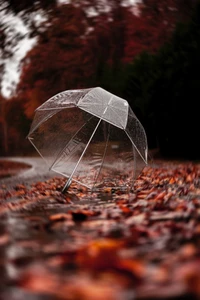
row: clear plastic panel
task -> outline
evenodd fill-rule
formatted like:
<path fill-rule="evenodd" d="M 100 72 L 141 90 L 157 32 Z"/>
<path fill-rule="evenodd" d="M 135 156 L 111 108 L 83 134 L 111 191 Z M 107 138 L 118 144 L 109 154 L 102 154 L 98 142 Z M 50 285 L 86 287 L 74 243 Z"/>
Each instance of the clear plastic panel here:
<path fill-rule="evenodd" d="M 136 166 L 135 162 L 134 153 L 134 149 L 130 140 L 123 129 L 118 128 L 112 125 L 107 125 L 109 133 L 109 140 L 102 167 L 95 185 L 96 188 L 104 186 L 115 188 L 131 188 L 133 183 L 134 175 L 134 166 Z"/>
<path fill-rule="evenodd" d="M 134 178 L 136 179 L 141 173 L 144 168 L 144 166 L 145 168 L 147 164 L 144 161 L 136 149 L 134 155 L 135 157 L 136 167 L 134 167 Z"/>
<path fill-rule="evenodd" d="M 111 109 L 113 109 L 118 116 L 119 120 L 120 118 L 120 122 L 122 125 L 123 129 L 125 129 L 127 124 L 128 117 L 129 105 L 127 101 L 121 98 L 117 97 L 113 97 L 113 99 L 111 101 L 110 105 L 109 105 Z"/>
<path fill-rule="evenodd" d="M 127 123 L 128 113 L 128 105 L 127 101 L 112 94 L 98 87 L 93 89 L 86 94 L 78 103 L 78 107 L 105 120 L 111 124 L 112 124 L 123 129 L 125 129 Z"/>
<path fill-rule="evenodd" d="M 85 97 L 80 100 L 78 104 L 77 104 L 79 108 L 92 114 L 93 114 L 98 117 L 101 118 L 104 112 L 107 107 L 110 97 L 110 95 L 100 88 L 95 88 L 93 89 L 85 95 Z"/>
<path fill-rule="evenodd" d="M 130 107 L 129 106 L 128 122 L 125 130 L 128 136 L 132 142 L 138 152 L 138 153 L 147 165 L 147 154 L 148 148 L 147 143 L 147 139 L 145 131 L 139 120 L 137 119 L 135 115 L 132 111 Z"/>
<path fill-rule="evenodd" d="M 115 109 L 117 109 L 126 113 L 127 115 L 128 113 L 128 109 L 129 105 L 127 101 L 123 99 L 116 96 L 113 96 L 113 97 L 110 102 L 110 106 L 111 106 Z"/>
<path fill-rule="evenodd" d="M 133 183 L 134 171 L 134 153 L 131 141 L 123 130 L 105 122 L 106 121 L 101 120 L 98 127 L 95 132 L 81 160 L 75 170 L 73 176 L 74 180 L 75 180 L 86 186 L 90 188 L 107 187 L 118 188 L 123 187 L 127 188 L 131 187 Z"/>
<path fill-rule="evenodd" d="M 59 157 L 54 164 L 52 168 L 55 172 L 62 174 L 67 177 L 73 177 L 76 170 L 82 160 L 82 156 L 83 156 L 91 140 L 94 133 L 95 128 L 99 128 L 98 127 L 99 118 L 98 118 L 94 116 L 90 115 L 90 117 L 85 124 L 83 124 L 72 138 L 68 142 Z M 86 112 L 80 110 L 84 115 L 85 113 Z M 85 173 L 86 173 L 87 176 L 87 170 Z"/>
<path fill-rule="evenodd" d="M 125 117 L 124 119 L 122 114 L 118 114 L 118 112 L 110 106 L 108 106 L 104 113 L 102 118 L 106 121 L 113 125 L 118 127 L 122 129 L 124 129 L 126 125 L 126 119 Z"/>
<path fill-rule="evenodd" d="M 59 93 L 52 97 L 41 105 L 41 106 L 37 108 L 40 110 L 46 110 L 54 108 L 63 108 L 67 107 L 71 104 L 77 105 L 78 101 L 84 97 L 91 89 L 82 89 L 78 90 L 67 90 L 63 92 Z"/>
<path fill-rule="evenodd" d="M 90 188 L 92 188 L 98 179 L 98 176 L 100 172 L 104 162 L 104 158 L 107 150 L 109 138 L 109 133 L 107 129 L 108 125 L 107 123 L 99 119 L 97 125 L 94 129 L 93 133 L 90 138 L 89 142 L 86 149 L 82 156 L 81 160 L 74 171 L 73 178 L 77 181 L 86 186 Z"/>
<path fill-rule="evenodd" d="M 61 109 L 52 109 L 47 111 L 41 110 L 43 111 L 38 110 L 36 111 L 33 122 L 32 123 L 29 133 L 29 136 L 35 129 L 36 131 L 36 128 L 40 126 L 40 124 L 44 123 L 46 121 L 54 115 L 58 113 Z"/>
<path fill-rule="evenodd" d="M 114 95 L 113 95 L 105 90 L 99 87 L 97 87 L 92 89 L 79 101 L 78 106 L 88 108 L 86 109 L 90 109 L 91 105 L 99 105 L 105 107 L 103 108 L 107 107 L 108 104 L 110 100 Z"/>
<path fill-rule="evenodd" d="M 92 117 L 91 115 L 81 110 L 76 107 L 73 108 L 63 109 L 56 114 L 49 118 L 38 127 L 34 132 L 29 135 L 29 139 L 39 153 L 44 159 L 50 169 L 63 152 L 66 146 L 73 137 L 77 135 L 77 134 L 81 129 Z"/>

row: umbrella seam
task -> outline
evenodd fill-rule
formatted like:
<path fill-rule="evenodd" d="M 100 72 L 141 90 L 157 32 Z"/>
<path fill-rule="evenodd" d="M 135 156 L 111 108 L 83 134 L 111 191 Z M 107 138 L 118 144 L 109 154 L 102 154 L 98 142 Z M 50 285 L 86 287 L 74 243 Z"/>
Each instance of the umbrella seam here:
<path fill-rule="evenodd" d="M 66 187 L 68 184 L 68 183 L 72 178 L 77 168 L 85 153 L 95 133 L 98 128 L 99 125 L 102 119 L 100 119 L 97 124 L 93 132 L 86 145 L 84 150 L 81 155 L 75 167 L 66 183 L 63 189 L 63 191 L 64 191 Z"/>
<path fill-rule="evenodd" d="M 96 182 L 97 182 L 99 176 L 104 162 L 106 153 L 107 151 L 108 143 L 110 136 L 110 131 L 109 131 L 106 141 L 105 149 L 104 152 L 100 168 L 99 169 L 98 173 L 94 181 L 94 183 L 92 189 L 93 191 Z M 110 124 L 109 125 L 110 127 Z"/>
<path fill-rule="evenodd" d="M 124 128 L 119 126 L 114 123 L 111 122 L 111 121 L 104 118 L 102 117 L 104 116 L 100 116 L 96 114 L 93 112 L 91 113 L 91 112 L 87 110 L 82 108 L 83 107 L 79 107 L 80 109 L 94 115 L 95 116 L 98 118 L 103 120 L 111 124 L 112 125 L 124 130 L 126 129 Z"/>
<path fill-rule="evenodd" d="M 56 158 L 53 163 L 49 168 L 50 171 L 52 168 L 53 168 L 60 157 L 60 156 L 63 152 L 64 150 L 67 146 L 80 131 L 86 124 L 86 123 L 90 121 L 94 116 L 92 116 L 87 120 L 88 121 L 84 123 L 80 129 L 76 131 L 76 132 L 73 136 L 69 141 L 62 149 L 63 150 L 60 150 Z"/>
<path fill-rule="evenodd" d="M 27 137 L 29 137 L 29 135 L 31 135 L 42 123 L 46 122 L 49 118 L 54 117 L 52 116 L 56 114 L 54 112 L 54 114 L 42 119 L 36 126 L 31 129 Z M 62 109 L 59 109 L 57 108 L 58 111 L 56 113 L 60 112 Z"/>

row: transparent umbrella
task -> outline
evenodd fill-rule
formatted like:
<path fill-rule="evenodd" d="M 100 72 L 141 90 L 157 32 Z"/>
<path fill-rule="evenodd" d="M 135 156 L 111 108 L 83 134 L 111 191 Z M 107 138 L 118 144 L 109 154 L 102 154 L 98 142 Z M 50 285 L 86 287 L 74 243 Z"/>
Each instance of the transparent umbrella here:
<path fill-rule="evenodd" d="M 142 170 L 147 163 L 147 154 L 148 150 L 146 134 L 141 124 L 131 109 L 127 101 L 99 87 L 76 90 L 69 90 L 59 93 L 48 100 L 36 109 L 35 115 L 28 136 L 29 140 L 44 159 L 50 169 L 68 178 L 63 191 L 68 188 L 72 180 L 73 180 L 91 189 L 103 187 L 122 188 L 132 188 L 134 180 Z"/>

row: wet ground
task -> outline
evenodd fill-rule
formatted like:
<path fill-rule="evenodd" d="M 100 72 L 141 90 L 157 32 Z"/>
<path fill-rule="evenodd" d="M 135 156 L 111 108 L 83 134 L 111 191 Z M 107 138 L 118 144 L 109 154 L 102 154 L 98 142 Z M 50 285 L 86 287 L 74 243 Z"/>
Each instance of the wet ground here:
<path fill-rule="evenodd" d="M 21 183 L 22 184 L 29 184 L 36 181 L 42 181 L 57 175 L 54 171 L 49 171 L 47 166 L 43 159 L 39 157 L 1 157 L 0 160 L 4 160 L 13 162 L 17 162 L 27 164 L 27 166 L 31 166 L 25 170 L 23 169 L 20 170 L 19 173 L 14 176 L 4 177 L 6 178 L 0 178 L 0 185 L 2 184 L 6 184 L 6 185 L 11 187 L 16 185 L 17 184 Z"/>
<path fill-rule="evenodd" d="M 0 157 L 0 160 L 7 160 L 13 162 L 17 162 L 26 164 L 31 167 L 26 170 L 20 170 L 19 173 L 13 176 L 6 177 L 4 178 L 0 178 L 0 185 L 5 184 L 11 187 L 17 184 L 22 183 L 29 184 L 36 181 L 42 181 L 55 176 L 59 176 L 60 175 L 52 171 L 49 171 L 48 167 L 44 160 L 40 157 L 38 156 L 34 156 L 36 157 Z M 149 166 L 151 167 L 155 167 L 165 165 L 170 165 L 171 167 L 175 166 L 182 161 L 178 160 L 170 161 L 169 160 L 165 160 L 159 157 L 157 157 L 157 150 L 153 150 L 150 152 L 149 159 Z M 184 163 L 188 163 L 190 162 L 186 162 Z"/>
<path fill-rule="evenodd" d="M 151 300 L 156 299 L 167 300 L 200 299 L 200 229 L 199 225 L 200 215 L 200 164 L 189 162 L 155 160 L 151 162 L 151 166 L 146 169 L 136 183 L 134 192 L 127 194 L 119 190 L 105 189 L 99 194 L 89 194 L 85 188 L 76 186 L 73 182 L 67 193 L 61 194 L 65 179 L 52 172 L 48 172 L 47 167 L 41 158 L 10 158 L 33 165 L 30 169 L 22 172 L 13 177 L 2 179 L 0 185 L 0 299 L 5 300 L 106 300 Z"/>

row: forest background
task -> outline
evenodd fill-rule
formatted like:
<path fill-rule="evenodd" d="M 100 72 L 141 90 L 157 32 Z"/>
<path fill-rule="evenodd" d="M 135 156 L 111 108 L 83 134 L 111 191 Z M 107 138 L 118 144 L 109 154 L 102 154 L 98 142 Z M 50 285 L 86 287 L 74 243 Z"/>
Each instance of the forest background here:
<path fill-rule="evenodd" d="M 32 49 L 25 56 L 20 65 L 21 70 L 19 83 L 8 98 L 0 92 L 0 155 L 29 155 L 33 150 L 26 138 L 33 118 L 35 109 L 53 95 L 64 90 L 99 86 L 127 100 L 146 130 L 149 148 L 159 148 L 161 154 L 165 156 L 199 159 L 200 155 L 200 144 L 198 140 L 199 119 L 200 71 L 200 2 L 193 0 L 144 0 L 133 3 L 125 0 L 77 0 L 62 2 L 51 0 L 27 1 L 7 0 L 0 3 L 0 11 L 5 17 L 0 20 L 0 90 L 2 91 L 3 78 L 6 71 L 6 60 L 12 57 L 16 48 L 24 36 L 19 34 L 13 36 L 5 19 L 9 14 L 21 17 L 28 30 L 25 35 L 36 38 L 36 42 Z"/>

